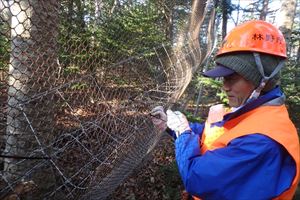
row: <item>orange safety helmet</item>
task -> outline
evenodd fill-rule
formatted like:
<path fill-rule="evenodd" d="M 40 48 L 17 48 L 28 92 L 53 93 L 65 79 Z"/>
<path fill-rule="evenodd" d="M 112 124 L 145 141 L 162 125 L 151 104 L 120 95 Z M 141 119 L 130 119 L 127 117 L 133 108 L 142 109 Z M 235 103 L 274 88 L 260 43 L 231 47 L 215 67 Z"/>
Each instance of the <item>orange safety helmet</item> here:
<path fill-rule="evenodd" d="M 219 50 L 217 56 L 227 53 L 239 51 L 246 51 L 259 52 L 263 53 L 270 54 L 286 58 L 287 57 L 286 52 L 286 43 L 282 33 L 275 27 L 271 24 L 261 20 L 252 20 L 239 25 L 232 30 L 227 35 L 224 39 L 222 45 Z"/>

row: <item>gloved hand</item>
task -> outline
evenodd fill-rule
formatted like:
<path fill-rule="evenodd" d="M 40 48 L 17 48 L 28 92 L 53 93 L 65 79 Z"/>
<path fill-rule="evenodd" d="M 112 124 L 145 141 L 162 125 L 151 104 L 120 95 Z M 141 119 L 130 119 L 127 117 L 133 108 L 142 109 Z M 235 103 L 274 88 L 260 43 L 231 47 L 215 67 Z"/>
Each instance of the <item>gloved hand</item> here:
<path fill-rule="evenodd" d="M 174 111 L 168 110 L 167 111 L 167 127 L 168 127 L 175 132 L 177 138 L 178 137 L 184 132 L 187 131 L 191 131 L 191 129 L 189 125 L 189 123 L 185 115 L 178 111 L 172 112 Z"/>
<path fill-rule="evenodd" d="M 155 127 L 161 132 L 165 131 L 167 128 L 167 115 L 164 111 L 164 108 L 162 106 L 159 106 L 155 107 L 155 108 L 151 110 L 150 115 L 151 115 L 151 119 Z"/>

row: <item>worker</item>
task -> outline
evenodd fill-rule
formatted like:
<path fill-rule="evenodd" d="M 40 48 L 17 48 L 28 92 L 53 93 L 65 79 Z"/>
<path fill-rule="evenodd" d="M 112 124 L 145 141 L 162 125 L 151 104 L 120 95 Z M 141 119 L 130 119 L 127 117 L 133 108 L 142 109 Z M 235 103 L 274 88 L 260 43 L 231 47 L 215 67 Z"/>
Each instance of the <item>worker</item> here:
<path fill-rule="evenodd" d="M 235 27 L 225 38 L 215 58 L 216 66 L 212 69 L 204 72 L 204 76 L 213 78 L 220 77 L 224 80 L 222 89 L 227 93 L 229 108 L 221 104 L 210 107 L 207 119 L 204 124 L 194 123 L 189 123 L 186 117 L 179 111 L 164 110 L 162 106 L 155 107 L 151 112 L 152 120 L 155 127 L 161 131 L 167 130 L 175 139 L 175 152 L 177 165 L 186 191 L 195 199 L 212 200 L 268 200 L 272 199 L 288 200 L 293 199 L 299 180 L 299 140 L 296 129 L 291 121 L 286 107 L 284 103 L 285 97 L 279 86 L 280 76 L 280 69 L 284 66 L 287 57 L 285 40 L 281 32 L 271 24 L 260 20 L 251 20 Z"/>

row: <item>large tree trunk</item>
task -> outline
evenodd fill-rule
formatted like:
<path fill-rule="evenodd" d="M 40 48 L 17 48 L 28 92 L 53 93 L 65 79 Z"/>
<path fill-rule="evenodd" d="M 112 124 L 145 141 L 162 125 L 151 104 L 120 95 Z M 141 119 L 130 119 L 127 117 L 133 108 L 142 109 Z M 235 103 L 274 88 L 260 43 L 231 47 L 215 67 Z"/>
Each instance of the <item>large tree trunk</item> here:
<path fill-rule="evenodd" d="M 30 159 L 31 156 L 40 157 L 46 156 L 46 151 L 50 154 L 51 150 L 43 148 L 51 139 L 53 132 L 54 123 L 53 95 L 45 95 L 55 84 L 54 79 L 57 67 L 57 51 L 58 47 L 57 43 L 58 29 L 58 5 L 57 0 L 20 0 L 10 4 L 11 15 L 11 51 L 8 78 L 8 100 L 6 138 L 6 142 L 4 154 L 15 157 L 4 159 L 4 167 L 5 177 L 9 182 L 14 181 L 19 182 L 25 180 L 34 180 L 41 188 L 45 189 L 47 184 L 51 184 L 51 175 L 49 172 L 45 173 L 37 173 L 37 171 L 42 171 L 46 168 L 36 160 Z M 37 170 L 38 166 L 44 168 L 43 170 Z M 28 158 L 20 160 L 19 156 Z M 49 18 L 53 19 L 50 22 Z"/>
<path fill-rule="evenodd" d="M 9 58 L 9 52 L 8 54 L 9 48 L 10 48 L 8 44 L 3 44 L 5 43 L 7 38 L 10 38 L 10 32 L 8 31 L 10 26 L 11 20 L 11 13 L 9 7 L 9 2 L 7 1 L 0 1 L 0 56 L 0 150 L 1 154 L 4 150 L 6 141 L 5 135 L 6 129 L 6 113 L 3 111 L 6 110 L 7 104 L 7 77 Z M 3 164 L 4 160 L 1 156 L 0 159 L 0 170 L 4 169 L 3 168 L 4 162 Z"/>
<path fill-rule="evenodd" d="M 12 14 L 11 21 L 11 52 L 9 69 L 8 80 L 8 102 L 7 121 L 6 144 L 4 152 L 9 155 L 20 155 L 25 146 L 23 138 L 27 130 L 26 129 L 25 121 L 20 105 L 21 103 L 26 101 L 26 97 L 28 93 L 28 88 L 26 85 L 32 72 L 29 69 L 28 56 L 25 52 L 33 42 L 30 37 L 30 31 L 31 25 L 28 17 L 32 16 L 32 9 L 24 9 L 29 7 L 29 2 L 26 0 L 20 2 L 14 2 L 10 8 Z M 14 175 L 22 174 L 21 166 L 17 166 L 14 159 L 6 158 L 4 165 L 4 171 L 8 180 L 12 180 Z M 21 12 L 21 10 L 25 10 L 25 12 Z"/>

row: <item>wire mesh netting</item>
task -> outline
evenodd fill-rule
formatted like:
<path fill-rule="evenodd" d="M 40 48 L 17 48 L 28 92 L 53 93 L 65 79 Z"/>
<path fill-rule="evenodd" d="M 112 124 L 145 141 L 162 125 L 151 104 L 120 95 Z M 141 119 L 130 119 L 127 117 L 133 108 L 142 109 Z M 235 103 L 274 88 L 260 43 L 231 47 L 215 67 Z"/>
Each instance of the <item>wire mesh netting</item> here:
<path fill-rule="evenodd" d="M 194 1 L 193 6 L 189 2 L 161 1 L 134 1 L 64 0 L 21 0 L 9 1 L 0 0 L 0 100 L 0 134 L 1 138 L 0 177 L 0 199 L 10 198 L 19 199 L 105 199 L 151 151 L 155 146 L 161 135 L 152 125 L 148 112 L 156 105 L 171 107 L 182 94 L 190 81 L 193 74 L 207 56 L 211 47 L 211 36 L 214 26 L 214 1 Z"/>

